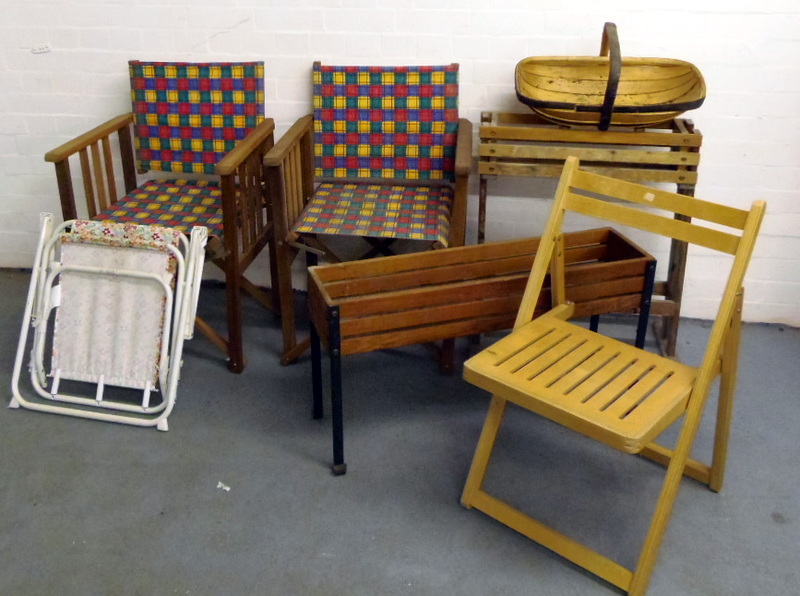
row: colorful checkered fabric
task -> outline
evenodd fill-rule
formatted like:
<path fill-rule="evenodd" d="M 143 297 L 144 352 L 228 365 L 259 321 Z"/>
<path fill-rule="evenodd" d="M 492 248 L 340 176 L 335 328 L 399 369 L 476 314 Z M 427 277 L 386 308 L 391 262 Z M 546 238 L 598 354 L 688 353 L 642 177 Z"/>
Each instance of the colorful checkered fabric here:
<path fill-rule="evenodd" d="M 137 159 L 140 171 L 155 170 L 178 172 L 213 174 L 215 166 L 237 143 L 264 118 L 264 62 L 228 63 L 174 63 L 130 61 L 129 66 Z"/>
<path fill-rule="evenodd" d="M 324 178 L 367 178 L 423 180 L 453 180 L 458 118 L 458 65 L 405 67 L 378 67 L 326 66 L 315 63 L 313 70 L 316 167 L 316 176 Z"/>
<path fill-rule="evenodd" d="M 453 194 L 451 187 L 403 186 L 393 186 L 335 183 L 322 183 L 292 230 L 299 233 L 329 234 L 438 241 L 447 247 L 449 234 L 449 217 Z"/>
<path fill-rule="evenodd" d="M 92 219 L 107 222 L 132 222 L 138 224 L 156 225 L 175 228 L 188 235 L 194 226 L 207 226 L 210 234 L 221 237 L 223 229 L 221 194 L 218 184 L 213 181 L 168 180 L 154 181 L 147 182 L 121 199 L 111 208 L 100 213 Z"/>

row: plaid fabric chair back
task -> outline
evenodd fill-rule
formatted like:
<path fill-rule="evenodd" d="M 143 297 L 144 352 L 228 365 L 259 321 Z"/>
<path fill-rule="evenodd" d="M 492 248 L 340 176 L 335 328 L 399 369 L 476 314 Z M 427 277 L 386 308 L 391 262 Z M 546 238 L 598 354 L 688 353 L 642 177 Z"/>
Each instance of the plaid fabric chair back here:
<path fill-rule="evenodd" d="M 213 174 L 215 165 L 264 118 L 264 62 L 224 63 L 175 63 L 130 61 L 131 95 L 134 120 L 137 158 L 140 171 L 154 170 Z"/>
<path fill-rule="evenodd" d="M 359 179 L 368 178 L 453 181 L 455 152 L 458 123 L 458 65 L 402 67 L 325 66 L 315 62 L 313 73 L 316 176 L 328 179 Z"/>

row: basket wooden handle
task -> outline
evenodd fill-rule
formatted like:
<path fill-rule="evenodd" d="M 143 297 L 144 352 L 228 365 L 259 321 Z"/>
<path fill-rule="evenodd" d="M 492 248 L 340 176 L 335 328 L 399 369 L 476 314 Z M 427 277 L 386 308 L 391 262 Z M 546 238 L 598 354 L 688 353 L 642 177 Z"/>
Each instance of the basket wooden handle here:
<path fill-rule="evenodd" d="M 613 22 L 605 22 L 601 43 L 600 56 L 609 56 L 609 71 L 606 89 L 598 126 L 599 130 L 604 131 L 609 128 L 611 121 L 618 88 L 621 71 L 621 56 L 619 42 L 616 26 Z"/>

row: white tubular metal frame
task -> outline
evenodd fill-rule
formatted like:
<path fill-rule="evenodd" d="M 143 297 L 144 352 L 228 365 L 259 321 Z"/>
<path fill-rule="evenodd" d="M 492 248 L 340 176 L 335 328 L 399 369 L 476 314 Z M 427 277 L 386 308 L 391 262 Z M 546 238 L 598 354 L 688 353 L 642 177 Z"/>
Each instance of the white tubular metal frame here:
<path fill-rule="evenodd" d="M 168 431 L 167 419 L 175 404 L 184 341 L 192 338 L 208 233 L 205 227 L 193 227 L 189 241 L 181 234 L 179 246 L 166 246 L 178 264 L 173 280 L 174 288 L 154 273 L 123 269 L 62 264 L 55 255 L 61 233 L 72 225 L 74 220 L 68 221 L 54 228 L 52 215 L 44 212 L 40 215 L 41 227 L 12 377 L 12 399 L 8 407 L 25 409 L 139 426 L 156 426 L 159 430 Z M 102 374 L 92 396 L 59 393 L 60 371 L 54 370 L 48 388 L 45 356 L 51 309 L 57 308 L 61 299 L 57 279 L 65 271 L 144 280 L 158 286 L 164 294 L 163 332 L 158 363 L 158 388 L 149 382 L 144 386 L 141 405 L 106 399 Z M 34 330 L 29 364 L 31 388 L 35 396 L 25 397 L 20 389 L 21 372 L 31 326 Z M 161 403 L 150 407 L 150 394 L 155 391 L 163 393 Z"/>

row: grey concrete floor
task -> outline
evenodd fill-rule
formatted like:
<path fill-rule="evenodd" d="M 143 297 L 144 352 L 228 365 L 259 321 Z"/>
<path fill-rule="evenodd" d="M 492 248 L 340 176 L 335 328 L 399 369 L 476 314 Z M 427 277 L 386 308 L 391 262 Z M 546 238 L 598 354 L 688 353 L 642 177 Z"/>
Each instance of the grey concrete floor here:
<path fill-rule="evenodd" d="M 429 351 L 419 346 L 344 358 L 346 477 L 330 475 L 330 420 L 313 421 L 310 414 L 310 365 L 308 356 L 288 368 L 278 365 L 279 323 L 270 315 L 248 304 L 246 338 L 248 365 L 243 375 L 229 374 L 216 350 L 200 335 L 186 345 L 178 401 L 167 433 L 23 410 L 0 409 L 2 508 L 0 519 L 0 594 L 313 594 L 601 595 L 619 592 L 477 511 L 463 509 L 458 501 L 489 398 L 456 375 L 441 376 Z M 800 329 L 746 324 L 726 486 L 719 495 L 688 479 L 684 481 L 650 587 L 650 595 L 782 595 L 800 592 L 800 441 L 800 393 L 793 376 L 800 364 Z M 629 566 L 634 563 L 663 475 L 659 466 L 594 445 L 528 413 L 512 408 L 506 418 L 486 483 L 490 491 Z M 0 394 L 7 398 L 28 280 L 27 272 L 0 271 Z M 710 325 L 685 319 L 681 324 L 679 354 L 685 362 L 697 358 Z M 204 288 L 200 306 L 213 318 L 219 311 L 221 291 Z M 701 429 L 696 455 L 704 457 L 712 434 L 706 425 Z M 628 326 L 614 325 L 613 332 L 633 334 Z M 461 358 L 471 348 L 463 339 L 459 344 Z"/>

